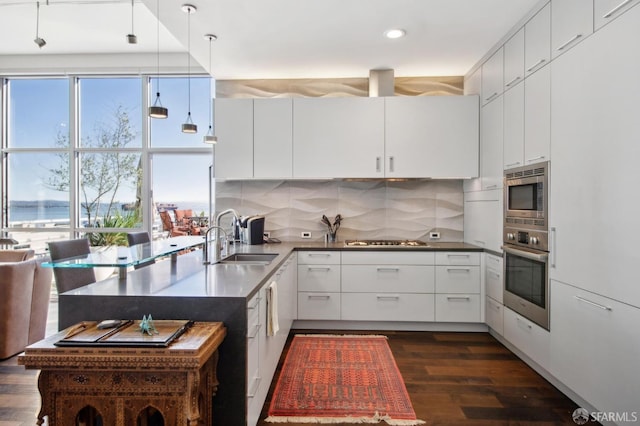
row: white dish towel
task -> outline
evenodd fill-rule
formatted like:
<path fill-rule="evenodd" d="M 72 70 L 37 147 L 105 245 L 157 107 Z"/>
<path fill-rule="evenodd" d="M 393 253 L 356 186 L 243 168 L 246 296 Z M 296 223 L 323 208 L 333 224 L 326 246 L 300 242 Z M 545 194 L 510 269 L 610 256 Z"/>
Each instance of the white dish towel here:
<path fill-rule="evenodd" d="M 266 288 L 267 316 L 267 336 L 275 336 L 279 329 L 278 312 L 277 299 L 278 301 L 277 289 L 277 285 L 276 281 L 272 281 L 270 285 Z"/>

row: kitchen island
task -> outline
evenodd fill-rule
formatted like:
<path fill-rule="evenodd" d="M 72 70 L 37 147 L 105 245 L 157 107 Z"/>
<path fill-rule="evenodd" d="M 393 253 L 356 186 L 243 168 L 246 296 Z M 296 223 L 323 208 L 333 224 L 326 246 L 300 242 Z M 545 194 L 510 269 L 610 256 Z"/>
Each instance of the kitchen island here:
<path fill-rule="evenodd" d="M 202 251 L 198 250 L 179 256 L 176 262 L 162 262 L 130 272 L 126 283 L 115 277 L 61 294 L 59 298 L 59 328 L 64 328 L 84 320 L 125 319 L 138 319 L 150 314 L 156 319 L 188 319 L 197 321 L 222 322 L 227 329 L 227 336 L 219 349 L 218 377 L 220 385 L 214 402 L 215 424 L 245 425 L 249 416 L 247 398 L 252 392 L 248 370 L 251 362 L 247 355 L 249 342 L 255 335 L 250 323 L 254 300 L 261 301 L 261 291 L 277 278 L 281 284 L 278 274 L 298 252 L 364 252 L 365 248 L 345 247 L 343 243 L 320 244 L 316 243 L 284 243 L 275 245 L 260 245 L 231 247 L 237 253 L 272 253 L 276 255 L 270 263 L 233 262 L 202 265 Z M 482 248 L 462 243 L 439 243 L 419 248 L 367 248 L 366 251 L 379 252 L 392 251 L 396 253 L 407 252 L 482 252 Z M 296 301 L 294 296 L 293 301 L 294 314 L 280 319 L 280 336 L 286 337 L 295 315 Z M 265 373 L 262 386 L 268 388 L 271 376 Z M 276 363 L 280 355 L 279 351 L 267 355 Z M 274 352 L 282 344 L 269 346 L 268 339 L 265 347 Z M 287 296 L 282 288 L 277 291 L 282 297 Z M 297 280 L 296 267 L 292 279 Z"/>

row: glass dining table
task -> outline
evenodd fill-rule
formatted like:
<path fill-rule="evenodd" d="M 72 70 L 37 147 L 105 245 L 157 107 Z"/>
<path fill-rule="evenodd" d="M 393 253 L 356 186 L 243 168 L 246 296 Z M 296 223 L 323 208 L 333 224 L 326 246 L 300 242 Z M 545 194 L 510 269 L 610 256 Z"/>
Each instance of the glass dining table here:
<path fill-rule="evenodd" d="M 200 246 L 204 244 L 204 236 L 179 236 L 170 238 L 157 240 L 147 243 L 138 244 L 130 247 L 115 247 L 116 252 L 112 255 L 108 256 L 103 253 L 99 252 L 41 263 L 43 267 L 62 268 L 79 268 L 112 267 L 118 268 L 119 280 L 127 280 L 127 268 L 140 264 L 162 257 L 171 256 L 171 261 L 176 262 L 178 254 L 182 251 Z"/>

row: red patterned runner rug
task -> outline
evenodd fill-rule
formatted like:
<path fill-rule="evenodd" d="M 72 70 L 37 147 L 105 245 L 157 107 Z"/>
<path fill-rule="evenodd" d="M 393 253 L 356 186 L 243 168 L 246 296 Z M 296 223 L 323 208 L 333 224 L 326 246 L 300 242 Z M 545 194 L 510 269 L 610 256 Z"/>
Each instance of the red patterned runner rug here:
<path fill-rule="evenodd" d="M 416 425 L 425 423 L 417 419 L 409 398 L 404 382 L 393 357 L 385 336 L 359 335 L 338 336 L 330 335 L 296 335 L 293 339 L 275 388 L 266 422 L 283 423 L 376 423 L 383 421 L 390 425 Z"/>

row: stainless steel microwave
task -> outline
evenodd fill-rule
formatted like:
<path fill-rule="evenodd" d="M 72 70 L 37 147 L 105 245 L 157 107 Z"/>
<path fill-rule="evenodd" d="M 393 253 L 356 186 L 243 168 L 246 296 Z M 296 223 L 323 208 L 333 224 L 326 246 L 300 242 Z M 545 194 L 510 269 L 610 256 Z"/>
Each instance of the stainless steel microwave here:
<path fill-rule="evenodd" d="M 548 181 L 549 161 L 537 164 L 506 170 L 504 174 L 504 223 L 505 227 L 529 229 L 547 231 L 548 209 Z"/>

